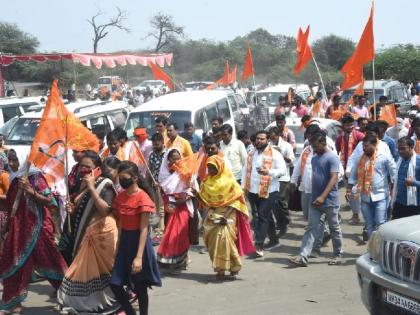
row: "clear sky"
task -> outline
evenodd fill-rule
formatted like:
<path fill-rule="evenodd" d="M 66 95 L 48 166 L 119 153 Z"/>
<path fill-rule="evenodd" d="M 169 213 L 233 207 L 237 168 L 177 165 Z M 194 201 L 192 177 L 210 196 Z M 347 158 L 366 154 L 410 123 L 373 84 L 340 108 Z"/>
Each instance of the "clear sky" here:
<path fill-rule="evenodd" d="M 357 41 L 368 18 L 371 0 L 243 0 L 145 0 L 16 0 L 12 1 L 0 0 L 7 3 L 0 12 L 0 20 L 16 23 L 23 30 L 34 35 L 40 40 L 40 51 L 60 51 L 92 52 L 92 28 L 86 21 L 100 9 L 107 15 L 102 16 L 103 22 L 116 12 L 115 5 L 128 12 L 126 24 L 132 31 L 128 34 L 114 29 L 99 45 L 99 52 L 110 52 L 118 50 L 152 48 L 152 41 L 143 39 L 150 30 L 149 21 L 151 16 L 160 11 L 172 15 L 177 24 L 184 26 L 188 38 L 195 39 L 205 38 L 216 40 L 230 40 L 239 35 L 243 35 L 257 28 L 263 27 L 273 34 L 296 36 L 299 26 L 311 25 L 310 41 L 332 33 Z M 419 12 L 416 1 L 400 0 L 376 0 L 375 5 L 375 44 L 377 48 L 386 47 L 400 43 L 420 43 L 418 32 Z"/>

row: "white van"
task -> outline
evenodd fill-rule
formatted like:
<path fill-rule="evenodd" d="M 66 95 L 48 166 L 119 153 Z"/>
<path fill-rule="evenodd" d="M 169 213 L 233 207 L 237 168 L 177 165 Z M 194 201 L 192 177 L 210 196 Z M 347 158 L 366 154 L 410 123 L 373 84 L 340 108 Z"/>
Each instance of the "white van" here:
<path fill-rule="evenodd" d="M 182 131 L 185 122 L 193 122 L 196 134 L 201 137 L 204 132 L 211 130 L 212 127 L 211 122 L 212 118 L 219 116 L 223 118 L 223 123 L 227 123 L 231 125 L 236 133 L 232 110 L 227 95 L 225 91 L 209 90 L 201 90 L 199 91 L 188 91 L 172 93 L 153 99 L 146 103 L 138 107 L 129 114 L 125 128 L 129 137 L 132 138 L 134 129 L 139 126 L 147 129 L 148 134 L 151 135 L 155 132 L 155 118 L 161 115 L 165 116 L 171 121 L 175 122 Z"/>
<path fill-rule="evenodd" d="M 267 98 L 267 102 L 269 106 L 270 115 L 273 119 L 274 115 L 274 111 L 278 104 L 279 96 L 287 97 L 289 88 L 293 88 L 296 95 L 300 96 L 305 102 L 310 95 L 311 95 L 311 91 L 308 85 L 304 84 L 278 84 L 256 92 L 258 99 L 264 96 Z"/>
<path fill-rule="evenodd" d="M 81 121 L 84 125 L 90 129 L 103 129 L 105 133 L 110 131 L 117 127 L 123 127 L 128 115 L 127 104 L 124 102 L 102 102 L 88 101 L 86 102 L 73 103 L 66 106 L 69 111 L 74 113 Z M 6 138 L 5 143 L 9 149 L 14 149 L 17 153 L 19 160 L 21 164 L 26 160 L 42 117 L 42 112 L 28 112 L 17 119 Z M 70 153 L 69 158 L 69 167 L 71 167 L 74 163 Z"/>
<path fill-rule="evenodd" d="M 14 117 L 23 115 L 26 111 L 27 112 L 29 107 L 36 105 L 40 106 L 45 103 L 46 99 L 42 97 L 25 97 L 21 98 L 15 97 L 9 98 L 0 98 L 0 126 L 7 122 Z"/>

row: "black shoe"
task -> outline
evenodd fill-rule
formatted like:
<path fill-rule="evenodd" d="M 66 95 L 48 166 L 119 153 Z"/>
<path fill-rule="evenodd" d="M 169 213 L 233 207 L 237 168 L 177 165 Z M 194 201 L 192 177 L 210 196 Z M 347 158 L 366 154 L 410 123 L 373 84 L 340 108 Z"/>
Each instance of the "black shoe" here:
<path fill-rule="evenodd" d="M 365 227 L 363 228 L 362 237 L 363 241 L 366 242 L 368 241 L 368 237 L 367 230 Z"/>
<path fill-rule="evenodd" d="M 279 246 L 280 244 L 279 245 L 279 241 L 278 239 L 276 240 L 270 240 L 268 243 L 264 244 L 263 248 L 266 250 L 274 249 L 275 248 Z"/>
<path fill-rule="evenodd" d="M 287 232 L 288 231 L 288 227 L 286 226 L 282 226 L 284 227 L 279 228 L 279 232 L 277 233 L 277 237 L 280 238 L 284 236 Z"/>
<path fill-rule="evenodd" d="M 331 235 L 329 234 L 324 234 L 323 240 L 322 243 L 322 247 L 326 246 L 331 239 Z"/>

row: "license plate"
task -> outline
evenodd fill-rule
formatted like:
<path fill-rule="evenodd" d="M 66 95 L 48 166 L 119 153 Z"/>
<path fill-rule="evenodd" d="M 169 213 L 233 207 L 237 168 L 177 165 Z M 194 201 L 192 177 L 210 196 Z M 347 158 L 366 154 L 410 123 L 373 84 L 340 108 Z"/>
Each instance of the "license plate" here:
<path fill-rule="evenodd" d="M 383 290 L 383 295 L 385 302 L 386 302 L 395 306 L 409 311 L 415 314 L 419 314 L 420 315 L 420 302 L 403 296 L 399 294 L 387 290 Z"/>

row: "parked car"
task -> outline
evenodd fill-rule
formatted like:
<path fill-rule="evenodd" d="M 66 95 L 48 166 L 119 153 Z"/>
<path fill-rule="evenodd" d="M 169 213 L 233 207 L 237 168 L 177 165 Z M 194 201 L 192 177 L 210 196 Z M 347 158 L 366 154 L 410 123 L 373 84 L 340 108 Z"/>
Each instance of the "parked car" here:
<path fill-rule="evenodd" d="M 188 91 L 172 93 L 153 99 L 132 111 L 129 116 L 126 123 L 125 128 L 129 137 L 133 137 L 133 132 L 136 127 L 141 126 L 147 129 L 149 136 L 155 132 L 155 125 L 154 121 L 156 117 L 162 115 L 168 117 L 170 121 L 175 122 L 181 130 L 185 122 L 192 122 L 195 127 L 197 135 L 201 137 L 203 133 L 211 130 L 211 120 L 215 117 L 223 117 L 224 123 L 228 123 L 233 127 L 235 135 L 236 133 L 233 111 L 225 91 L 213 90 L 204 90 L 200 91 Z"/>
<path fill-rule="evenodd" d="M 184 83 L 184 87 L 186 91 L 205 89 L 211 85 L 212 85 L 215 83 L 211 81 L 190 81 L 192 82 L 188 82 Z"/>
<path fill-rule="evenodd" d="M 8 121 L 14 117 L 23 115 L 26 111 L 27 112 L 29 107 L 36 105 L 42 106 L 45 102 L 45 99 L 42 97 L 24 97 L 20 98 L 16 97 L 9 98 L 0 98 L 0 126 L 1 126 Z"/>
<path fill-rule="evenodd" d="M 158 88 L 161 93 L 166 85 L 164 81 L 162 80 L 146 80 L 139 84 L 139 85 L 134 87 L 133 89 L 134 91 L 138 90 L 141 92 L 145 92 L 148 88 L 152 91 L 154 88 Z"/>
<path fill-rule="evenodd" d="M 407 95 L 406 88 L 404 84 L 398 81 L 392 80 L 376 80 L 375 83 L 375 98 L 376 102 L 379 102 L 379 97 L 383 95 L 388 97 L 388 101 L 393 102 L 400 107 L 400 111 L 404 113 L 411 109 L 411 105 L 410 100 Z M 369 103 L 373 104 L 373 81 L 367 80 L 364 84 L 364 91 Z M 343 102 L 347 102 L 351 98 L 354 93 L 356 87 L 343 91 L 342 100 Z"/>
<path fill-rule="evenodd" d="M 295 94 L 301 97 L 304 101 L 311 95 L 311 91 L 308 85 L 304 84 L 279 84 L 256 92 L 255 93 L 258 99 L 264 96 L 267 98 L 267 102 L 269 107 L 270 115 L 274 120 L 274 111 L 278 104 L 279 96 L 287 97 L 288 92 L 290 87 L 295 90 Z M 251 94 L 249 103 L 253 102 L 253 95 Z"/>
<path fill-rule="evenodd" d="M 296 157 L 299 157 L 304 147 L 304 141 L 305 143 L 304 134 L 304 129 L 301 125 L 301 118 L 286 118 L 286 124 L 287 128 L 294 132 L 296 143 L 296 151 L 295 153 Z M 321 129 L 326 130 L 329 137 L 334 141 L 335 141 L 338 136 L 342 133 L 342 128 L 340 122 L 335 120 L 320 118 L 314 120 L 316 120 L 319 124 Z M 275 121 L 266 127 L 266 131 L 273 127 L 277 125 Z"/>
<path fill-rule="evenodd" d="M 124 102 L 103 102 L 88 101 L 84 102 L 73 103 L 66 106 L 68 110 L 76 115 L 86 127 L 93 130 L 97 128 L 102 129 L 107 133 L 117 127 L 123 127 L 128 115 L 127 104 Z M 5 139 L 5 144 L 10 148 L 16 150 L 19 160 L 22 162 L 26 160 L 42 117 L 42 112 L 28 112 L 18 118 Z M 69 166 L 71 167 L 74 163 L 70 153 L 69 158 Z"/>
<path fill-rule="evenodd" d="M 357 259 L 356 263 L 358 279 L 361 290 L 361 295 L 363 303 L 371 314 L 379 315 L 392 314 L 420 314 L 420 215 L 389 221 L 382 225 L 372 234 L 368 244 L 368 252 Z"/>

